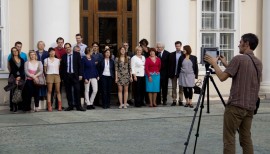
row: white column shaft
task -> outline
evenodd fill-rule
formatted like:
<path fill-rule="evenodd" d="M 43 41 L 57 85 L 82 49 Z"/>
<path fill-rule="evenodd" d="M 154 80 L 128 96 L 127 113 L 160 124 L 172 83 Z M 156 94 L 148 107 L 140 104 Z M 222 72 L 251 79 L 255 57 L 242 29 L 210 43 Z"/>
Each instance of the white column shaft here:
<path fill-rule="evenodd" d="M 175 44 L 174 46 L 175 41 L 181 41 L 183 45 L 184 44 L 188 44 L 189 42 L 189 0 L 157 0 L 156 3 L 156 40 L 157 42 L 161 42 L 165 44 L 165 49 L 171 52 L 175 51 Z"/>
<path fill-rule="evenodd" d="M 270 59 L 269 61 L 270 55 L 270 51 L 269 53 L 270 45 L 270 28 L 269 30 L 270 24 L 270 18 L 269 20 L 270 12 L 270 1 L 268 0 L 264 0 L 263 3 L 263 22 L 262 41 L 262 56 L 263 70 L 262 75 L 261 92 L 263 93 L 267 93 L 267 96 L 270 97 Z"/>
<path fill-rule="evenodd" d="M 69 11 L 70 7 L 70 0 L 34 0 L 33 3 L 33 13 L 34 41 L 35 46 L 34 46 L 36 49 L 36 43 L 41 40 L 45 42 L 46 46 L 46 48 L 53 46 L 55 46 L 56 40 L 59 37 L 63 37 L 65 40 L 65 42 L 69 41 L 69 35 L 70 13 Z"/>

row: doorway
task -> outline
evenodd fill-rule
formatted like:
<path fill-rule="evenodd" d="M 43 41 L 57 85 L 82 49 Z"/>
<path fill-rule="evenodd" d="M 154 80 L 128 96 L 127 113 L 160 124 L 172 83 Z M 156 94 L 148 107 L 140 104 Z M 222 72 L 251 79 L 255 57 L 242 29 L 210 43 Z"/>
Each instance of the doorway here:
<path fill-rule="evenodd" d="M 84 41 L 90 47 L 93 41 L 99 42 L 100 46 L 100 52 L 102 52 L 107 44 L 116 57 L 117 49 L 121 47 L 123 42 L 129 42 L 129 50 L 133 51 L 137 43 L 137 0 L 80 0 L 80 33 L 83 35 Z"/>

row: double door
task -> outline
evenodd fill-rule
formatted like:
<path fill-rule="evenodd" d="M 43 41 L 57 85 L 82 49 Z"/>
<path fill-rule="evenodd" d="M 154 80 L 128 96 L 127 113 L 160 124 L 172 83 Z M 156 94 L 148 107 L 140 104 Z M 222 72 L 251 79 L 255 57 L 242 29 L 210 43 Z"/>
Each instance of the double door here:
<path fill-rule="evenodd" d="M 109 46 L 114 54 L 115 55 L 117 54 L 117 50 L 121 47 L 123 42 L 128 42 L 131 50 L 133 51 L 137 43 L 137 0 L 80 0 L 80 31 L 84 38 L 84 42 L 88 44 L 89 46 L 95 41 L 100 43 L 100 52 L 103 52 L 105 45 Z"/>

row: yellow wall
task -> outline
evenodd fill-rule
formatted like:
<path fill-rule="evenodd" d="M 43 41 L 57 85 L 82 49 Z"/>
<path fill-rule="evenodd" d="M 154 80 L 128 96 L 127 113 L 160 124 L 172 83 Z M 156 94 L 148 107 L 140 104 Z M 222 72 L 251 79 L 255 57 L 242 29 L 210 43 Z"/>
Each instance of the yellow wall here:
<path fill-rule="evenodd" d="M 260 43 L 259 44 L 255 52 L 256 56 L 258 56 L 261 60 L 262 53 L 261 55 L 262 46 L 261 42 L 262 38 L 262 9 L 263 3 L 262 5 L 262 0 L 245 0 L 245 1 L 240 3 L 240 36 L 246 33 L 252 33 L 256 34 L 259 38 Z M 237 42 L 237 40 L 234 41 Z M 240 38 L 239 39 L 240 41 Z"/>

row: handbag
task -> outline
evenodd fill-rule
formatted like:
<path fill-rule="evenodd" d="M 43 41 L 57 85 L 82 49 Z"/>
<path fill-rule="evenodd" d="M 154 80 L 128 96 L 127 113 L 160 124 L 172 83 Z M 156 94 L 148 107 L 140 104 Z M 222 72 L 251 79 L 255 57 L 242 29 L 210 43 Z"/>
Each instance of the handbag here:
<path fill-rule="evenodd" d="M 41 86 L 46 85 L 46 81 L 43 71 L 42 74 L 38 76 L 36 80 L 34 80 L 34 84 L 38 86 Z M 39 69 L 38 71 L 40 71 Z M 40 66 L 40 63 L 39 64 Z"/>
<path fill-rule="evenodd" d="M 42 72 L 42 74 L 38 76 L 36 80 L 34 80 L 34 84 L 38 86 L 41 86 L 46 85 L 46 80 L 44 75 Z"/>
<path fill-rule="evenodd" d="M 14 91 L 12 98 L 12 102 L 17 104 L 18 103 L 23 101 L 22 94 L 22 90 L 19 89 L 18 86 L 17 86 Z"/>
<path fill-rule="evenodd" d="M 254 115 L 256 115 L 259 107 L 260 105 L 260 99 L 258 96 L 256 103 L 256 109 L 254 111 Z M 253 63 L 256 70 L 258 82 L 260 84 L 259 76 L 258 75 L 258 71 L 254 61 L 253 60 L 250 55 L 246 54 L 249 56 Z"/>
<path fill-rule="evenodd" d="M 201 88 L 198 86 L 201 86 L 202 83 L 200 82 L 202 82 L 201 79 L 198 79 L 197 82 L 196 82 L 194 87 L 193 87 L 195 95 L 196 94 L 200 94 L 201 92 Z"/>

